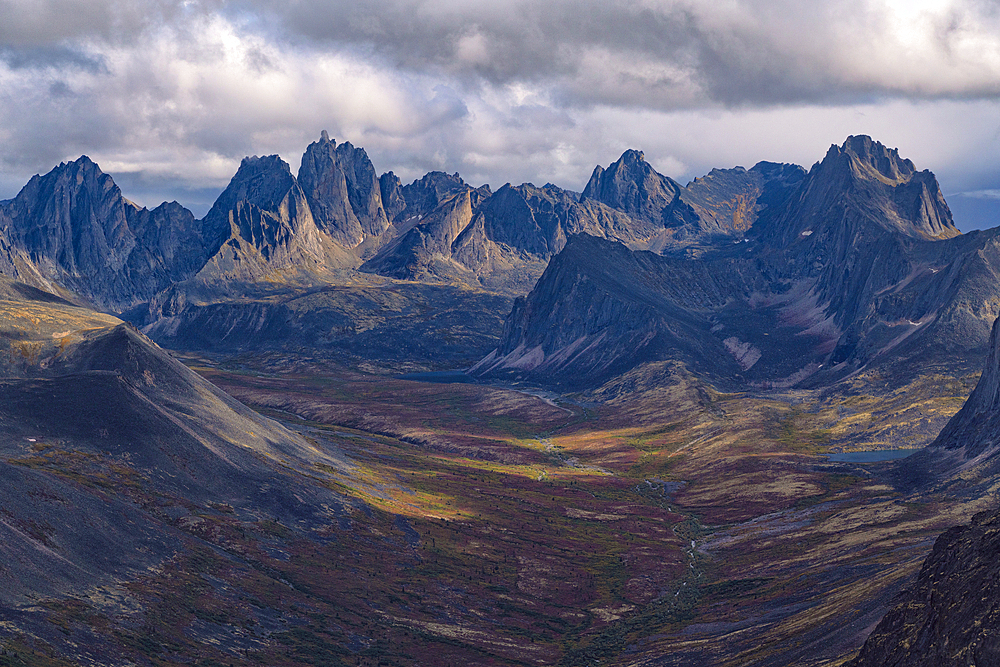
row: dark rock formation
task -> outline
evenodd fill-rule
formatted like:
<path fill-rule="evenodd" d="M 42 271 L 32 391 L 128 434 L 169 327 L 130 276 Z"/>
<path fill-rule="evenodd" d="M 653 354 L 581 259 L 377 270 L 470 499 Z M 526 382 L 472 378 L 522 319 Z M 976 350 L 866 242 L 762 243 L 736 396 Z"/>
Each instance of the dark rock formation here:
<path fill-rule="evenodd" d="M 952 417 L 931 444 L 899 464 L 894 472 L 897 486 L 906 491 L 938 485 L 963 495 L 987 493 L 1000 469 L 1000 460 L 997 456 L 1000 451 L 1000 317 L 994 322 L 990 338 L 987 359 L 978 383 L 959 412 Z"/>
<path fill-rule="evenodd" d="M 406 203 L 402 191 L 403 186 L 399 178 L 391 171 L 381 175 L 379 178 L 379 184 L 381 197 L 384 210 L 387 217 L 390 221 L 395 221 L 406 207 Z"/>
<path fill-rule="evenodd" d="M 1000 541 L 1000 512 L 977 513 L 970 525 L 951 528 L 938 538 L 931 553 L 925 561 L 914 585 L 902 594 L 895 607 L 889 611 L 867 639 L 858 657 L 850 663 L 850 667 L 962 667 L 1000 664 L 1000 636 L 996 633 L 1000 624 Z"/>
<path fill-rule="evenodd" d="M 444 203 L 459 193 L 473 189 L 462 180 L 458 173 L 450 174 L 438 171 L 432 171 L 410 184 L 396 189 L 406 205 L 393 216 L 392 221 L 398 225 L 409 220 L 419 220 L 431 213 Z M 389 183 L 388 188 L 392 190 L 392 178 L 388 178 Z M 389 196 L 394 196 L 390 191 Z"/>
<path fill-rule="evenodd" d="M 428 216 L 423 218 L 380 254 L 362 266 L 361 270 L 391 277 L 414 280 L 447 277 L 463 268 L 449 262 L 452 244 L 472 220 L 472 208 L 470 191 L 465 189 L 444 202 Z"/>
<path fill-rule="evenodd" d="M 380 181 L 364 149 L 354 147 L 348 142 L 337 145 L 324 130 L 319 141 L 310 144 L 302 158 L 298 181 L 306 197 L 317 226 L 339 243 L 352 248 L 363 242 L 366 237 L 379 236 L 390 226 L 383 207 Z"/>

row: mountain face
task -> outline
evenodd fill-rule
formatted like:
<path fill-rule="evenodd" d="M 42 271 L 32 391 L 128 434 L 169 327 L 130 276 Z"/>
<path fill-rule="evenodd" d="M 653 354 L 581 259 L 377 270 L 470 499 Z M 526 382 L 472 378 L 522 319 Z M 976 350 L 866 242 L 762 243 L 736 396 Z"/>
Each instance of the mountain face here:
<path fill-rule="evenodd" d="M 851 136 L 840 146 L 831 146 L 824 159 L 809 172 L 795 196 L 789 199 L 786 210 L 758 228 L 758 238 L 772 237 L 782 244 L 793 243 L 808 231 L 817 236 L 837 234 L 849 236 L 862 230 L 875 228 L 918 239 L 944 239 L 960 235 L 934 176 L 930 171 L 917 171 L 910 160 L 900 158 L 896 149 L 890 149 L 866 136 Z"/>
<path fill-rule="evenodd" d="M 85 155 L 74 162 L 62 164 L 43 176 L 34 176 L 17 196 L 5 204 L 7 241 L 21 253 L 19 259 L 12 261 L 22 267 L 7 274 L 48 287 L 55 285 L 78 294 L 103 308 L 119 311 L 143 301 L 177 281 L 185 279 L 198 270 L 207 258 L 206 244 L 192 214 L 175 202 L 162 205 L 151 211 L 138 207 L 126 200 L 113 180 Z M 24 260 L 33 266 L 28 269 Z"/>
<path fill-rule="evenodd" d="M 202 281 L 232 281 L 252 283 L 275 273 L 295 274 L 323 272 L 326 268 L 325 248 L 304 192 L 290 172 L 289 166 L 277 156 L 244 158 L 236 174 L 203 220 L 204 236 L 211 241 L 212 255 L 196 276 Z"/>
<path fill-rule="evenodd" d="M 724 378 L 752 369 L 762 356 L 761 350 L 746 341 L 748 332 L 739 327 L 749 309 L 731 305 L 731 301 L 745 302 L 768 285 L 758 264 L 737 257 L 729 260 L 724 267 L 641 251 L 632 251 L 624 245 L 585 235 L 572 236 L 564 249 L 552 259 L 530 295 L 516 300 L 501 337 L 501 346 L 469 372 L 490 377 L 542 379 L 565 390 L 589 387 L 644 362 L 668 358 L 681 360 L 705 372 Z M 796 341 L 777 336 L 777 318 L 760 315 L 753 328 L 766 328 L 775 338 L 766 340 L 776 360 L 786 352 L 783 344 L 823 346 L 824 340 Z M 725 334 L 711 335 L 713 329 Z"/>
<path fill-rule="evenodd" d="M 338 242 L 350 248 L 356 247 L 369 237 L 378 237 L 390 226 L 383 205 L 380 181 L 365 151 L 346 142 L 338 146 L 324 130 L 319 141 L 310 144 L 303 156 L 298 176 L 299 183 L 306 197 L 317 226 Z"/>
<path fill-rule="evenodd" d="M 628 150 L 614 163 L 606 169 L 596 167 L 580 199 L 598 201 L 623 212 L 646 225 L 649 231 L 668 228 L 697 225 L 697 215 L 689 205 L 681 200 L 682 187 L 671 179 L 656 172 L 645 160 L 642 151 Z"/>
<path fill-rule="evenodd" d="M 1000 642 L 995 631 L 1000 623 L 1000 613 L 996 601 L 1000 595 L 1000 563 L 995 556 L 1000 550 L 1000 512 L 984 512 L 974 516 L 970 525 L 951 528 L 938 538 L 931 553 L 924 562 L 916 581 L 871 633 L 851 667 L 959 667 L 1000 664 Z"/>
<path fill-rule="evenodd" d="M 726 236 L 742 238 L 762 214 L 768 214 L 781 207 L 807 173 L 797 165 L 761 162 L 748 171 L 740 167 L 729 169 L 714 169 L 705 176 L 697 178 L 686 186 L 680 195 L 681 199 L 694 210 L 698 220 L 696 227 L 699 233 L 712 237 Z"/>
<path fill-rule="evenodd" d="M 996 317 L 1000 248 L 996 231 L 958 236 L 933 174 L 916 171 L 911 162 L 866 137 L 851 137 L 801 179 L 796 169 L 762 163 L 749 172 L 714 172 L 676 195 L 692 211 L 703 210 L 698 220 L 737 220 L 729 229 L 738 230 L 748 217 L 733 212 L 754 210 L 754 221 L 744 238 L 704 247 L 696 262 L 683 257 L 628 259 L 626 250 L 605 241 L 588 241 L 586 253 L 567 244 L 565 261 L 556 255 L 526 300 L 518 301 L 507 322 L 500 347 L 473 370 L 486 377 L 519 377 L 558 386 L 592 384 L 643 361 L 679 359 L 727 386 L 783 386 L 829 384 L 872 364 L 889 364 L 901 380 L 915 364 L 970 364 L 985 351 L 990 322 Z M 598 195 L 633 211 L 648 210 L 649 192 L 674 192 L 655 178 L 658 189 L 619 186 L 624 172 L 648 173 L 637 154 L 614 164 L 613 178 L 598 170 L 583 197 Z M 638 345 L 631 330 L 606 314 L 628 311 L 643 302 L 642 344 Z M 714 189 L 727 197 L 709 196 Z"/>
<path fill-rule="evenodd" d="M 562 248 L 570 235 L 585 232 L 629 241 L 641 247 L 649 240 L 634 230 L 632 220 L 622 213 L 595 202 L 580 203 L 568 192 L 552 186 L 541 188 L 528 184 L 515 187 L 507 184 L 493 194 L 488 187 L 459 190 L 457 194 L 445 193 L 450 198 L 413 222 L 413 226 L 362 266 L 360 270 L 402 279 L 445 279 L 507 293 L 524 294 L 541 273 L 547 260 Z M 412 193 L 408 196 L 418 202 L 437 202 L 437 196 L 427 184 L 421 184 L 425 199 Z"/>
<path fill-rule="evenodd" d="M 983 494 L 1000 468 L 1000 460 L 996 457 L 1000 449 L 1000 317 L 994 322 L 990 336 L 988 353 L 979 381 L 960 411 L 953 416 L 932 443 L 900 464 L 897 472 L 898 484 L 905 489 L 924 488 L 945 482 L 956 488 L 963 487 L 966 494 L 971 489 L 980 489 Z M 953 479 L 959 475 L 962 481 L 956 485 Z"/>

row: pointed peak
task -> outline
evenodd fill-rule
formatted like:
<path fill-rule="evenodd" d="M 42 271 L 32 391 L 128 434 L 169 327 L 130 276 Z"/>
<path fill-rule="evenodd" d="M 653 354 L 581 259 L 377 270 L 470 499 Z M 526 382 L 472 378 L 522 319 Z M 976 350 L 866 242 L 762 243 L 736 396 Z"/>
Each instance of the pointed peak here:
<path fill-rule="evenodd" d="M 835 160 L 842 156 L 846 156 L 857 163 L 873 170 L 883 177 L 892 180 L 900 181 L 907 179 L 917 171 L 912 160 L 899 157 L 898 148 L 890 148 L 866 135 L 852 135 L 847 138 L 841 147 L 832 145 L 824 161 Z"/>
<path fill-rule="evenodd" d="M 249 171 L 265 171 L 277 169 L 277 170 L 290 173 L 290 166 L 277 155 L 258 156 L 254 155 L 243 158 L 238 172 Z"/>
<path fill-rule="evenodd" d="M 324 129 L 321 132 L 320 142 L 330 142 L 331 140 L 328 131 Z"/>

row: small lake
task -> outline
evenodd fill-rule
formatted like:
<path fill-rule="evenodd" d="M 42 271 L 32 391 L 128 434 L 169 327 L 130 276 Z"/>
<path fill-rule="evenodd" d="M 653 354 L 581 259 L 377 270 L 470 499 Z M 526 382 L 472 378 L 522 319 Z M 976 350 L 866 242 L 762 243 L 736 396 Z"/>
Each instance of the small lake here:
<path fill-rule="evenodd" d="M 398 376 L 399 379 L 422 382 L 443 383 L 476 383 L 476 379 L 469 375 L 463 370 L 448 370 L 446 371 L 438 371 L 409 373 Z"/>
<path fill-rule="evenodd" d="M 856 463 L 866 463 L 893 460 L 905 458 L 920 450 L 921 449 L 896 449 L 892 450 L 882 450 L 838 453 L 828 454 L 827 458 L 832 461 Z"/>

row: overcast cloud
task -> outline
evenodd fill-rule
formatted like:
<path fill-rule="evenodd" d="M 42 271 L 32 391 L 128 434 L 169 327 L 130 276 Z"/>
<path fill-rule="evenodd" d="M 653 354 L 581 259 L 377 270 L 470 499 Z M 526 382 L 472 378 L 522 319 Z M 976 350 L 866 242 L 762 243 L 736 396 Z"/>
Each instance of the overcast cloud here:
<path fill-rule="evenodd" d="M 457 0 L 201 0 L 0 0 L 0 197 L 12 197 L 29 177 L 86 152 L 120 183 L 126 195 L 147 206 L 175 198 L 203 214 L 246 154 L 278 153 L 297 170 L 302 150 L 324 130 L 367 149 L 378 171 L 393 170 L 407 181 L 433 168 L 460 172 L 472 184 L 534 181 L 581 189 L 595 164 L 607 165 L 628 147 L 643 149 L 652 165 L 683 182 L 714 167 L 747 166 L 764 159 L 809 165 L 850 134 L 868 133 L 937 174 L 947 195 L 978 198 L 995 207 L 1000 186 L 1000 15 L 995 2 L 955 1 L 617 0 L 578 3 L 561 0 L 497 0 L 487 5 Z"/>

